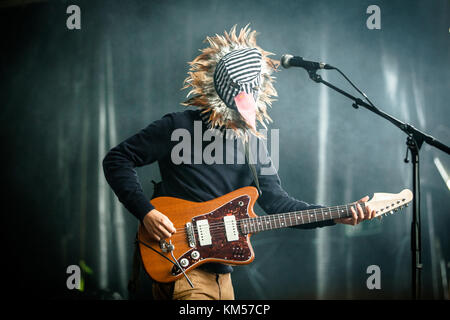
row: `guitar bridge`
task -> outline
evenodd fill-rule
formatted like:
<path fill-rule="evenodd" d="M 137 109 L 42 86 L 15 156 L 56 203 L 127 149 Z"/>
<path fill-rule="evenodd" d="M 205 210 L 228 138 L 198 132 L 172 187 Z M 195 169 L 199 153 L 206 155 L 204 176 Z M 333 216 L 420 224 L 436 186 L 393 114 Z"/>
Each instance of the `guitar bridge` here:
<path fill-rule="evenodd" d="M 194 229 L 192 223 L 188 222 L 187 224 L 186 222 L 186 231 L 187 239 L 189 246 L 190 247 L 194 248 L 196 246 L 196 242 L 194 233 Z"/>

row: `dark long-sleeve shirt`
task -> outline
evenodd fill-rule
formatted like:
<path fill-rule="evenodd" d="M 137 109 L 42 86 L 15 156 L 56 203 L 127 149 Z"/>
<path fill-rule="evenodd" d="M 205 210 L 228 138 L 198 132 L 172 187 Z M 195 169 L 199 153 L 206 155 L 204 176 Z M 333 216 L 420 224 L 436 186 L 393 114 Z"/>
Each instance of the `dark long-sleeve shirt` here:
<path fill-rule="evenodd" d="M 162 180 L 155 196 L 170 196 L 192 201 L 207 201 L 223 195 L 242 187 L 254 185 L 254 179 L 248 164 L 244 163 L 243 148 L 239 147 L 239 140 L 221 138 L 221 135 L 203 136 L 208 129 L 198 110 L 188 110 L 187 111 L 167 114 L 163 118 L 152 123 L 108 152 L 103 161 L 104 174 L 112 189 L 126 208 L 137 218 L 142 221 L 146 214 L 154 208 L 141 186 L 135 168 L 158 162 Z M 261 151 L 257 153 L 257 160 L 255 165 L 262 194 L 258 199 L 258 204 L 267 214 L 305 210 L 319 207 L 290 197 L 281 186 L 279 177 L 268 154 L 265 144 L 260 142 Z M 302 225 L 297 227 L 306 229 L 334 225 L 333 220 Z M 218 264 L 209 264 L 212 271 L 220 273 L 231 272 L 231 267 Z"/>

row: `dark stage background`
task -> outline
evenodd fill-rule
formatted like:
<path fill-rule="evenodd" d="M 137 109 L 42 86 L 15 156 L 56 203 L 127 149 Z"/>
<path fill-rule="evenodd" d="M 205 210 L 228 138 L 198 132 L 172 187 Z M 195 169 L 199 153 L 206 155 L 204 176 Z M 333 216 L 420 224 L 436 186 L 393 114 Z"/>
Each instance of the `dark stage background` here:
<path fill-rule="evenodd" d="M 258 39 L 260 46 L 275 53 L 278 60 L 285 52 L 338 66 L 382 109 L 449 144 L 450 58 L 450 1 L 216 1 L 134 1 L 0 1 L 0 33 L 3 44 L 0 55 L 0 101 L 3 172 L 2 231 L 4 253 L 2 262 L 11 297 L 44 298 L 85 297 L 128 298 L 126 286 L 130 272 L 133 243 L 137 222 L 119 203 L 106 183 L 101 168 L 101 160 L 109 149 L 166 113 L 184 110 L 180 105 L 188 91 L 180 91 L 190 62 L 205 45 L 204 37 L 228 30 L 236 23 L 240 29 L 248 23 L 261 34 Z M 289 69 L 276 73 L 279 98 L 270 112 L 274 121 L 269 128 L 280 129 L 280 159 L 279 172 L 284 188 L 293 196 L 309 202 L 331 205 L 346 203 L 377 192 L 397 192 L 411 185 L 411 165 L 404 163 L 406 137 L 397 128 L 366 110 L 352 108 L 350 101 L 323 86 L 313 83 L 302 69 Z M 412 211 L 409 207 L 401 213 L 354 227 L 340 225 L 319 230 L 295 230 L 271 231 L 252 237 L 257 259 L 252 265 L 234 268 L 233 279 L 237 299 L 410 299 L 410 227 Z M 430 299 L 448 299 L 449 237 L 450 213 L 448 209 L 449 190 L 436 166 L 450 170 L 450 160 L 444 153 L 424 145 L 421 152 L 423 263 L 423 297 Z M 66 288 L 66 267 L 79 264 L 83 269 L 84 290 L 76 293 Z M 137 169 L 144 189 L 150 197 L 153 191 L 151 180 L 160 180 L 157 164 Z M 73 3 L 81 8 L 81 30 L 68 30 L 66 8 Z M 368 30 L 366 8 L 374 3 L 381 8 L 381 30 Z M 381 290 L 368 290 L 366 267 L 377 264 L 381 270 Z M 354 93 L 336 72 L 320 72 L 328 80 Z"/>

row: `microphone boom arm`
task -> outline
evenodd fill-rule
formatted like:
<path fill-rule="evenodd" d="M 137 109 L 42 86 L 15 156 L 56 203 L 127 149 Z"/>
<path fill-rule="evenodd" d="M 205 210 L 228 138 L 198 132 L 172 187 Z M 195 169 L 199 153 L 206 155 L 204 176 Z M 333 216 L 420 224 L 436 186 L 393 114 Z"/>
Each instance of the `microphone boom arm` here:
<path fill-rule="evenodd" d="M 450 147 L 441 142 L 435 138 L 417 129 L 411 125 L 405 122 L 403 122 L 381 110 L 374 106 L 367 103 L 343 90 L 324 80 L 321 76 L 316 73 L 317 69 L 308 71 L 309 76 L 313 81 L 317 83 L 321 83 L 327 86 L 350 99 L 355 102 L 351 105 L 356 109 L 360 106 L 365 108 L 387 120 L 405 132 L 409 137 L 411 134 L 418 144 L 420 149 L 420 147 L 424 141 L 425 142 L 435 147 L 448 154 L 450 154 Z"/>

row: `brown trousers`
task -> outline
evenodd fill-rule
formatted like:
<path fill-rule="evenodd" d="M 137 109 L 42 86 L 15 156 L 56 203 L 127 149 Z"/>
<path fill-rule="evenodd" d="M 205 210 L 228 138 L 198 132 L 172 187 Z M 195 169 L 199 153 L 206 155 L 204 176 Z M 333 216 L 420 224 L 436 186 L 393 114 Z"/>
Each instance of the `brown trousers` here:
<path fill-rule="evenodd" d="M 234 300 L 234 292 L 230 274 L 221 274 L 211 273 L 197 268 L 187 273 L 187 275 L 195 288 L 192 288 L 184 277 L 183 277 L 172 283 L 164 283 L 154 282 L 152 288 L 154 300 Z"/>

